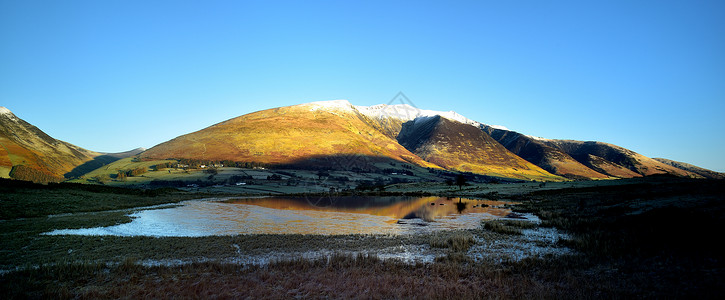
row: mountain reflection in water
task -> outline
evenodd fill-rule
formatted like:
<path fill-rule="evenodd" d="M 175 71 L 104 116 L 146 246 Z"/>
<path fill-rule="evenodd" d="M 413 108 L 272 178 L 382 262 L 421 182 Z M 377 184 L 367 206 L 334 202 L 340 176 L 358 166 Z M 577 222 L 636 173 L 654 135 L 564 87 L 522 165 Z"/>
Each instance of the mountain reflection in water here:
<path fill-rule="evenodd" d="M 193 200 L 184 202 L 178 207 L 142 210 L 131 214 L 132 222 L 108 227 L 58 230 L 47 233 L 53 235 L 75 234 L 84 235 L 156 236 L 197 236 L 251 234 L 399 234 L 426 232 L 445 229 L 464 229 L 480 227 L 480 220 L 504 217 L 512 211 L 502 206 L 508 202 L 459 198 L 431 197 L 371 197 L 350 196 L 335 198 L 311 198 L 275 197 L 223 200 Z"/>
<path fill-rule="evenodd" d="M 454 197 L 419 197 L 389 196 L 385 197 L 377 196 L 346 196 L 340 197 L 299 198 L 293 197 L 276 197 L 244 199 L 236 199 L 224 201 L 224 203 L 254 205 L 274 209 L 337 212 L 365 214 L 377 216 L 386 216 L 395 219 L 408 219 L 419 218 L 429 222 L 442 217 L 458 214 L 479 213 L 486 213 L 496 217 L 503 217 L 512 211 L 503 207 L 507 202 L 502 201 L 482 200 Z"/>

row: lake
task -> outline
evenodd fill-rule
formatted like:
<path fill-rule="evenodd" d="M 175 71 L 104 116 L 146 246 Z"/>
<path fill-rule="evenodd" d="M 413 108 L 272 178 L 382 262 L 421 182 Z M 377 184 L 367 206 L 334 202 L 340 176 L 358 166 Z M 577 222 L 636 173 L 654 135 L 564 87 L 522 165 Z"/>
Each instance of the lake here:
<path fill-rule="evenodd" d="M 186 201 L 174 206 L 142 208 L 130 214 L 132 222 L 106 227 L 56 230 L 45 234 L 54 235 L 104 235 L 125 236 L 188 237 L 247 234 L 397 234 L 422 233 L 446 229 L 467 229 L 478 228 L 482 220 L 506 217 L 511 211 L 503 206 L 509 202 L 461 198 L 431 197 L 379 197 L 348 196 L 344 197 L 278 197 L 227 199 L 217 198 Z"/>

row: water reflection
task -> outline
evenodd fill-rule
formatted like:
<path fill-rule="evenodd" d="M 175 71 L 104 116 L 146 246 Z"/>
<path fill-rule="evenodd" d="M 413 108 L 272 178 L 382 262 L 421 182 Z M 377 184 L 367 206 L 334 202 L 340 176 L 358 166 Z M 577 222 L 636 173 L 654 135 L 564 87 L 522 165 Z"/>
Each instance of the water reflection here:
<path fill-rule="evenodd" d="M 225 203 L 236 204 L 252 205 L 275 209 L 336 212 L 354 213 L 381 216 L 386 216 L 396 219 L 407 219 L 420 218 L 430 222 L 438 218 L 457 214 L 484 213 L 499 217 L 505 216 L 512 211 L 501 207 L 508 202 L 500 201 L 444 197 L 418 197 L 390 196 L 386 197 L 374 196 L 347 196 L 345 197 L 337 197 L 333 201 L 324 203 L 308 201 L 304 198 L 284 197 L 274 197 L 251 199 L 234 199 L 225 201 Z"/>
<path fill-rule="evenodd" d="M 381 233 L 398 234 L 425 232 L 444 229 L 477 228 L 481 220 L 503 217 L 512 212 L 502 206 L 507 202 L 461 198 L 429 197 L 356 197 L 339 197 L 325 205 L 313 205 L 304 198 L 278 197 L 227 200 L 223 201 L 195 200 L 185 202 L 178 207 L 160 209 L 142 210 L 130 215 L 135 219 L 130 223 L 108 227 L 71 230 L 57 230 L 47 234 L 115 235 L 128 236 L 194 236 L 252 234 L 377 234 Z"/>

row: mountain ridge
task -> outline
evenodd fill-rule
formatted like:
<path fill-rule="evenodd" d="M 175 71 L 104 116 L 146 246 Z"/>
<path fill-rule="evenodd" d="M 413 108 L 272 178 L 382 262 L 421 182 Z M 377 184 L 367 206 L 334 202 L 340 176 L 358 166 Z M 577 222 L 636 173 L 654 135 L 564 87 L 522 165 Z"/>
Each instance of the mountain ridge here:
<path fill-rule="evenodd" d="M 70 171 L 77 166 L 91 160 L 100 154 L 51 137 L 35 126 L 14 115 L 10 110 L 4 107 L 0 107 L 0 154 L 0 177 L 43 182 L 64 181 L 64 174 Z"/>
<path fill-rule="evenodd" d="M 647 157 L 625 148 L 602 142 L 539 138 L 519 133 L 498 125 L 488 125 L 468 118 L 453 111 L 422 110 L 406 104 L 357 106 L 346 100 L 320 101 L 267 109 L 239 116 L 172 139 L 147 149 L 140 148 L 120 153 L 101 153 L 92 151 L 52 138 L 41 130 L 14 115 L 9 109 L 0 106 L 0 176 L 11 177 L 12 170 L 29 172 L 42 179 L 37 181 L 59 181 L 80 176 L 92 169 L 122 158 L 136 156 L 143 160 L 181 159 L 250 162 L 281 166 L 302 166 L 314 168 L 336 168 L 345 160 L 344 166 L 362 170 L 379 167 L 382 162 L 399 162 L 432 169 L 439 169 L 526 180 L 603 179 L 627 178 L 663 174 L 697 178 L 724 178 L 723 174 L 683 163 Z"/>

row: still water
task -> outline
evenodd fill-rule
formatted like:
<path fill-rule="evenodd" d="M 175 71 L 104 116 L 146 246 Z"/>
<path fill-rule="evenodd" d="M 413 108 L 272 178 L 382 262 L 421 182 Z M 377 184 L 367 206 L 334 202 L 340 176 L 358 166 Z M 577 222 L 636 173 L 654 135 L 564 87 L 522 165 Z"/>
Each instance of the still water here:
<path fill-rule="evenodd" d="M 430 197 L 369 197 L 351 196 L 330 198 L 278 197 L 238 199 L 207 199 L 186 201 L 175 207 L 141 209 L 131 214 L 132 222 L 108 227 L 57 230 L 47 233 L 51 235 L 104 235 L 127 236 L 183 236 L 187 237 L 221 235 L 252 234 L 394 234 L 419 233 L 445 229 L 467 229 L 480 227 L 480 220 L 501 218 L 512 212 L 502 206 L 508 202 L 460 198 Z"/>

